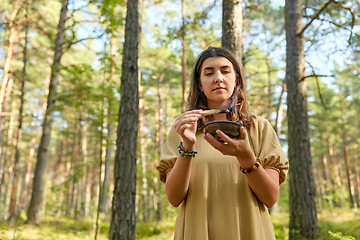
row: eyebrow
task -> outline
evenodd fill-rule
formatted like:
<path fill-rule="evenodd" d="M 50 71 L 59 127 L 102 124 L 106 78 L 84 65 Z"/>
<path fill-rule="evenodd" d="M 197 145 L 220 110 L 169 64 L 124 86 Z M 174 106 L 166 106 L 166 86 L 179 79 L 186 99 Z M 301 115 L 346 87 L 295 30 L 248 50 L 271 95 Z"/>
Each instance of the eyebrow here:
<path fill-rule="evenodd" d="M 206 71 L 204 70 L 212 70 L 215 68 L 213 67 L 206 67 L 202 70 Z M 221 66 L 220 69 L 229 68 L 231 67 L 228 65 L 223 65 L 225 66 Z"/>

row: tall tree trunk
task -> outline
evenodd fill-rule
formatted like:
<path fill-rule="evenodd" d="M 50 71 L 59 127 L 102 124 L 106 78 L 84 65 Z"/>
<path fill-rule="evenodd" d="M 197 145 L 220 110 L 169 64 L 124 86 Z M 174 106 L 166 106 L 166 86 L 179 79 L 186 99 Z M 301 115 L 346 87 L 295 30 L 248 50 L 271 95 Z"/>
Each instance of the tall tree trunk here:
<path fill-rule="evenodd" d="M 36 116 L 35 121 L 34 128 L 32 133 L 32 137 L 30 149 L 28 159 L 27 165 L 23 167 L 27 169 L 26 170 L 22 185 L 21 193 L 20 198 L 19 213 L 23 213 L 24 208 L 27 206 L 28 202 L 28 198 L 31 182 L 31 177 L 33 166 L 33 160 L 35 152 L 35 148 L 37 129 L 37 124 L 39 120 Z"/>
<path fill-rule="evenodd" d="M 76 185 L 76 193 L 74 193 L 75 200 L 74 215 L 74 220 L 76 221 L 81 213 L 82 212 L 81 203 L 82 196 L 83 196 L 81 191 L 82 187 L 83 180 L 83 176 L 81 173 L 83 170 L 82 143 L 82 136 L 83 136 L 81 124 L 82 114 L 80 110 L 79 115 L 79 116 L 76 122 L 77 122 L 76 128 L 75 132 L 77 132 L 77 139 L 75 155 L 75 165 L 74 178 L 74 185 Z"/>
<path fill-rule="evenodd" d="M 67 153 L 65 170 L 64 175 L 65 180 L 64 189 L 65 187 L 64 205 L 65 215 L 70 215 L 70 186 L 72 175 L 71 177 L 72 159 L 71 153 L 73 152 L 72 150 L 74 146 L 75 142 L 75 139 L 73 135 L 70 143 L 70 145 L 68 140 L 66 148 L 67 149 Z M 69 138 L 68 136 L 67 139 Z"/>
<path fill-rule="evenodd" d="M 77 139 L 81 137 L 76 134 L 78 130 L 78 122 L 74 120 L 74 130 L 73 128 L 74 133 L 73 140 L 73 144 L 71 148 L 71 158 L 72 156 L 71 163 L 71 183 L 70 181 L 71 186 L 70 190 L 69 207 L 70 205 L 69 215 L 74 217 L 76 218 L 75 213 L 76 215 L 76 206 L 76 188 L 78 184 L 78 157 L 77 153 L 76 148 L 78 146 L 77 141 Z"/>
<path fill-rule="evenodd" d="M 82 128 L 81 150 L 81 154 L 83 165 L 81 171 L 85 173 L 86 174 L 83 174 L 81 182 L 82 182 L 81 197 L 81 215 L 85 217 L 89 215 L 90 196 L 89 193 L 90 193 L 88 183 L 88 178 L 87 180 L 88 174 L 88 169 L 89 171 L 88 165 L 88 161 L 86 151 L 87 153 L 87 134 L 88 136 L 87 129 L 87 121 L 85 116 L 85 119 L 81 118 L 81 122 L 83 123 L 81 128 Z"/>
<path fill-rule="evenodd" d="M 91 171 L 91 175 L 90 180 L 91 178 L 90 184 L 91 188 L 90 189 L 91 195 L 91 199 L 92 205 L 96 205 L 98 197 L 97 188 L 98 181 L 97 180 L 97 176 L 99 172 L 99 164 L 97 160 L 98 159 L 100 159 L 101 162 L 101 150 L 100 153 L 100 157 L 99 154 L 99 147 L 94 147 L 93 155 L 96 160 L 92 165 Z M 101 144 L 101 140 L 100 138 L 100 142 L 98 137 L 96 137 L 94 141 L 95 141 L 95 145 L 93 146 L 100 146 Z M 100 169 L 100 173 L 101 175 L 101 171 Z"/>
<path fill-rule="evenodd" d="M 358 199 L 358 203 L 360 204 L 360 173 L 359 168 L 358 161 L 354 161 L 353 164 L 354 166 L 355 180 Z M 357 156 L 357 154 L 355 154 L 354 157 L 354 159 L 358 159 Z"/>
<path fill-rule="evenodd" d="M 275 130 L 278 137 L 281 133 L 282 120 L 284 108 L 283 105 L 284 107 L 285 94 L 287 90 L 286 83 L 286 79 L 284 79 L 282 84 L 282 88 L 280 96 L 279 101 L 277 108 L 276 120 L 275 125 Z"/>
<path fill-rule="evenodd" d="M 51 171 L 53 172 L 52 177 L 52 185 L 55 186 L 60 184 L 59 180 L 61 172 L 62 165 L 63 149 L 63 140 L 59 137 L 57 140 L 56 149 L 56 153 L 57 153 L 54 158 L 53 170 Z"/>
<path fill-rule="evenodd" d="M 267 51 L 266 60 L 267 69 L 268 87 L 268 102 L 267 119 L 270 121 L 271 116 L 272 112 L 272 90 L 271 73 L 271 65 L 270 54 L 270 50 Z"/>
<path fill-rule="evenodd" d="M 6 123 L 11 122 L 10 120 L 11 120 L 9 116 L 1 116 L 0 129 L 0 150 L 1 148 L 0 155 L 0 170 L 1 168 L 3 175 L 5 170 L 4 166 L 5 156 L 3 151 L 4 147 L 3 140 L 4 142 L 4 137 L 5 133 Z M 5 100 L 3 106 L 3 110 L 4 110 L 3 114 L 8 111 L 9 104 L 11 92 L 12 87 L 14 82 L 14 78 L 10 77 L 8 82 L 6 86 L 6 91 Z M 1 194 L 1 184 L 0 186 L 0 196 Z M 4 159 L 4 161 L 1 160 Z"/>
<path fill-rule="evenodd" d="M 185 112 L 186 110 L 186 68 L 187 63 L 186 62 L 186 49 L 185 30 L 185 0 L 182 0 L 182 25 L 181 29 L 182 39 L 182 112 Z"/>
<path fill-rule="evenodd" d="M 16 213 L 20 214 L 24 212 L 23 211 L 27 204 L 28 198 L 27 198 L 29 187 L 30 182 L 31 178 L 32 168 L 32 162 L 29 161 L 23 168 L 23 178 L 22 183 L 20 196 L 19 201 L 19 205 L 18 212 Z"/>
<path fill-rule="evenodd" d="M 163 130 L 162 132 L 163 126 L 163 116 L 164 112 L 163 111 L 162 94 L 162 90 L 161 86 L 163 77 L 165 75 L 161 74 L 159 78 L 158 83 L 158 111 L 159 121 L 158 132 L 157 137 L 158 135 L 157 142 L 157 155 L 160 156 L 162 151 L 163 143 Z M 158 178 L 157 177 L 155 183 L 158 189 L 157 194 L 158 199 L 157 204 L 157 211 L 156 220 L 160 221 L 162 219 L 163 205 L 161 200 L 162 200 L 163 187 L 158 180 Z"/>
<path fill-rule="evenodd" d="M 7 145 L 4 154 L 3 171 L 0 186 L 0 193 L 2 193 L 3 200 L 2 205 L 0 209 L 0 219 L 5 219 L 5 210 L 7 203 L 7 196 L 9 184 L 13 169 L 12 165 L 13 159 L 13 146 L 12 142 L 14 142 L 14 136 L 13 138 L 14 128 L 15 117 L 16 105 L 16 99 L 14 98 L 13 97 L 12 101 L 10 118 L 8 131 L 7 140 Z M 2 192 L 2 187 L 5 187 L 4 192 L 3 194 Z M 10 148 L 10 156 L 9 155 L 8 153 Z"/>
<path fill-rule="evenodd" d="M 4 100 L 5 93 L 7 81 L 8 81 L 8 77 L 10 69 L 10 65 L 12 57 L 16 33 L 16 29 L 15 19 L 19 10 L 20 6 L 20 2 L 21 1 L 17 0 L 13 2 L 13 10 L 8 20 L 9 34 L 9 41 L 8 46 L 6 52 L 6 56 L 4 64 L 2 82 L 1 80 L 0 91 L 0 117 L 2 114 L 2 108 Z"/>
<path fill-rule="evenodd" d="M 118 121 L 117 138 L 117 146 L 115 160 L 114 180 L 115 184 L 112 205 L 112 214 L 109 238 L 110 240 L 125 239 L 131 240 L 135 239 L 135 208 L 136 186 L 136 170 L 137 148 L 139 94 L 138 86 L 139 82 L 139 68 L 138 64 L 139 58 L 142 0 L 127 1 L 127 11 L 125 31 L 125 40 L 123 50 L 123 57 L 121 83 L 121 97 Z"/>
<path fill-rule="evenodd" d="M 323 209 L 322 201 L 323 197 L 325 194 L 325 189 L 323 184 L 321 184 L 321 174 L 315 166 L 312 170 L 313 170 L 314 181 L 316 190 L 316 197 L 315 199 L 317 207 L 320 211 Z"/>
<path fill-rule="evenodd" d="M 350 199 L 351 208 L 353 208 L 357 211 L 357 202 L 355 198 L 355 190 L 354 185 L 352 179 L 352 173 L 350 164 L 350 160 L 347 139 L 346 141 L 347 137 L 345 126 L 345 122 L 344 115 L 345 113 L 343 107 L 343 99 L 341 86 L 339 90 L 340 98 L 340 103 L 341 123 L 341 132 L 343 148 L 343 155 L 345 163 L 345 167 L 347 178 L 349 195 Z"/>
<path fill-rule="evenodd" d="M 289 184 L 290 194 L 289 198 L 290 208 L 290 240 L 305 238 L 314 239 L 319 236 L 319 230 L 315 200 L 315 191 L 310 150 L 309 131 L 307 109 L 306 82 L 303 78 L 305 74 L 304 55 L 304 40 L 303 35 L 298 34 L 302 29 L 303 25 L 302 20 L 302 9 L 301 0 L 286 0 L 285 9 L 285 20 L 287 49 L 286 68 L 286 74 L 288 114 L 288 138 L 289 149 L 288 153 L 290 165 L 289 174 Z"/>
<path fill-rule="evenodd" d="M 15 133 L 16 138 L 15 142 L 16 144 L 15 149 L 16 149 L 14 165 L 14 175 L 12 184 L 12 188 L 10 197 L 10 201 L 8 221 L 11 222 L 14 220 L 15 214 L 15 209 L 17 194 L 19 175 L 19 171 L 18 167 L 20 160 L 20 154 L 22 135 L 23 108 L 24 104 L 25 86 L 26 77 L 27 55 L 27 48 L 28 38 L 27 40 L 28 32 L 28 26 L 26 23 L 25 37 L 25 41 L 23 53 L 23 64 L 22 79 L 20 92 L 21 92 L 19 111 L 18 122 L 18 126 L 16 134 Z"/>
<path fill-rule="evenodd" d="M 95 226 L 96 224 L 95 233 L 95 240 L 97 239 L 97 235 L 98 231 L 100 214 L 102 207 L 103 184 L 104 182 L 105 169 L 106 153 L 106 148 L 107 142 L 105 134 L 106 134 L 107 121 L 108 109 L 105 105 L 106 105 L 105 100 L 105 96 L 106 94 L 104 90 L 102 100 L 103 98 L 102 105 L 103 113 L 101 117 L 102 121 L 102 126 L 100 136 L 100 142 L 102 143 L 100 147 L 100 164 L 99 168 L 100 170 L 99 177 L 98 198 L 98 205 L 97 210 L 96 221 Z M 104 80 L 105 78 L 105 73 L 104 75 Z"/>
<path fill-rule="evenodd" d="M 41 219 L 40 212 L 40 208 L 42 204 L 44 188 L 44 176 L 46 171 L 46 167 L 49 150 L 50 139 L 51 135 L 51 131 L 53 119 L 53 109 L 55 105 L 57 90 L 58 81 L 60 72 L 60 62 L 62 54 L 62 48 L 64 41 L 64 35 L 66 16 L 68 4 L 68 0 L 62 0 L 62 8 L 60 14 L 60 18 L 58 28 L 58 32 L 55 45 L 55 52 L 53 66 L 53 70 L 50 82 L 49 92 L 47 104 L 47 108 L 45 118 L 43 122 L 43 132 L 40 143 L 38 151 L 37 160 L 34 177 L 33 184 L 33 190 L 31 199 L 27 215 L 28 218 L 27 221 L 30 224 L 38 224 Z"/>
<path fill-rule="evenodd" d="M 0 124 L 0 169 L 3 170 L 2 172 L 4 172 L 3 164 L 2 163 L 2 159 L 6 159 L 3 153 L 4 144 L 3 146 L 4 135 L 7 121 L 8 122 L 10 122 L 9 117 L 10 116 L 0 116 L 1 119 Z M 6 89 L 5 100 L 3 106 L 3 114 L 8 111 L 8 107 L 10 99 L 12 87 L 14 81 L 12 77 L 10 77 L 7 84 Z M 1 185 L 0 187 L 0 196 L 1 194 Z"/>
<path fill-rule="evenodd" d="M 107 116 L 108 120 L 107 127 L 107 142 L 106 153 L 104 174 L 104 178 L 101 195 L 101 207 L 100 211 L 105 214 L 104 215 L 104 219 L 105 218 L 107 209 L 107 201 L 109 189 L 109 184 L 110 164 L 110 160 L 112 157 L 112 151 L 113 145 L 111 144 L 112 140 L 113 130 L 112 118 L 113 112 L 111 109 L 112 105 L 112 102 L 111 93 L 109 93 L 108 98 L 108 109 Z M 110 47 L 111 62 L 110 81 L 110 87 L 114 81 L 115 73 L 115 65 L 116 43 L 116 39 L 113 33 L 110 37 L 111 46 Z"/>
<path fill-rule="evenodd" d="M 335 203 L 342 208 L 345 207 L 343 199 L 343 197 L 345 194 L 342 181 L 341 180 L 339 164 L 339 162 L 334 159 L 334 152 L 333 141 L 331 138 L 330 133 L 328 133 L 327 136 L 328 149 L 329 161 L 332 166 L 332 172 L 329 172 L 333 175 L 332 179 L 334 179 L 333 186 L 334 192 L 338 191 L 342 194 L 335 194 L 336 200 L 335 198 Z"/>
<path fill-rule="evenodd" d="M 90 140 L 91 140 L 90 136 L 88 139 L 87 137 L 87 141 L 86 160 L 87 158 L 86 168 L 85 185 L 86 199 L 85 216 L 87 216 L 91 215 L 91 208 L 92 204 L 91 199 L 91 181 L 90 179 L 92 160 L 93 155 L 91 155 L 90 151 L 89 151 L 92 146 Z"/>
<path fill-rule="evenodd" d="M 275 125 L 275 131 L 278 139 L 281 133 L 282 119 L 284 108 L 283 106 L 284 104 L 286 89 L 286 85 L 285 80 L 284 78 L 282 85 L 282 90 L 280 95 L 279 102 L 277 107 Z M 279 212 L 279 207 L 278 200 L 271 209 L 269 209 L 272 216 L 277 216 Z M 281 185 L 280 187 L 280 192 L 281 190 Z"/>
<path fill-rule="evenodd" d="M 140 193 L 142 196 L 142 206 L 141 208 L 143 212 L 143 216 L 142 221 L 146 223 L 149 222 L 149 199 L 147 177 L 147 155 L 146 157 L 147 149 L 147 144 L 146 137 L 144 137 L 144 130 L 145 132 L 144 125 L 144 105 L 143 90 L 141 84 L 139 87 L 140 96 L 139 103 L 139 132 L 138 130 L 140 146 L 141 168 L 142 177 L 141 182 L 141 188 Z"/>
<path fill-rule="evenodd" d="M 222 47 L 226 48 L 232 52 L 240 64 L 243 64 L 243 34 L 242 36 L 243 27 L 242 4 L 243 0 L 223 0 L 222 25 Z M 246 82 L 243 78 L 244 84 L 246 90 Z M 246 95 L 246 92 L 243 93 Z"/>
<path fill-rule="evenodd" d="M 332 200 L 330 196 L 331 193 L 330 188 L 331 190 L 330 179 L 330 175 L 329 170 L 328 161 L 323 151 L 324 147 L 323 139 L 323 135 L 324 134 L 320 133 L 320 138 L 321 150 L 322 168 L 322 178 L 323 178 L 325 183 L 325 193 L 326 199 L 329 205 L 330 209 L 334 208 L 333 207 L 333 205 Z M 324 184 L 320 184 L 323 185 L 324 185 Z"/>

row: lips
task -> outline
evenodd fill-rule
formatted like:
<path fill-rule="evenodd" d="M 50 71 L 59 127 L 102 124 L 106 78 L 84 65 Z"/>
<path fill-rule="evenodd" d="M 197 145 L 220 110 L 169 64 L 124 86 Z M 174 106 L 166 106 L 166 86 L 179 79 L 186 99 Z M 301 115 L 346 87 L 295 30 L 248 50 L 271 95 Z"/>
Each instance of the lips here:
<path fill-rule="evenodd" d="M 226 89 L 223 87 L 215 87 L 217 88 L 213 89 L 213 91 L 224 90 Z"/>

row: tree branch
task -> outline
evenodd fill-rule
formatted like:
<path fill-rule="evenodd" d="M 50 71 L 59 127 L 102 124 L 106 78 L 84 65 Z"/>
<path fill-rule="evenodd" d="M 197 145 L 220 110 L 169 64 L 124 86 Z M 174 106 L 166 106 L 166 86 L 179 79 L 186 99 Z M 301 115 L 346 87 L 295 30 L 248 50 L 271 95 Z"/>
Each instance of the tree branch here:
<path fill-rule="evenodd" d="M 0 16 L 3 21 L 5 25 L 8 25 L 8 19 L 2 14 L 0 14 Z"/>
<path fill-rule="evenodd" d="M 310 21 L 300 32 L 300 33 L 297 34 L 297 36 L 301 36 L 305 30 L 309 27 L 314 20 L 318 18 L 321 12 L 325 10 L 328 5 L 332 2 L 334 2 L 334 0 L 329 0 L 317 13 Z"/>
<path fill-rule="evenodd" d="M 298 36 L 302 35 L 304 31 L 308 28 L 315 19 L 319 19 L 320 21 L 319 17 L 320 13 L 325 10 L 327 6 L 331 3 L 333 3 L 339 7 L 348 10 L 351 14 L 352 16 L 351 29 L 348 29 L 348 28 L 330 21 L 327 21 L 337 26 L 345 29 L 349 31 L 350 31 L 350 36 L 348 41 L 349 45 L 351 44 L 352 34 L 359 36 L 359 35 L 353 32 L 353 28 L 355 24 L 355 15 L 353 11 L 348 7 L 345 5 L 334 0 L 329 0 L 320 10 L 310 21 L 300 32 L 300 33 L 296 35 Z"/>
<path fill-rule="evenodd" d="M 102 34 L 100 35 L 95 37 L 91 37 L 75 40 L 77 41 L 72 41 L 68 43 L 66 47 L 63 48 L 67 50 L 73 45 L 87 40 L 89 40 L 98 39 L 102 37 L 104 34 Z"/>
<path fill-rule="evenodd" d="M 311 74 L 313 75 L 308 75 L 300 79 L 299 82 L 301 82 L 305 80 L 307 78 L 314 77 L 318 78 L 316 77 L 336 77 L 333 75 L 323 75 Z"/>
<path fill-rule="evenodd" d="M 353 65 L 357 71 L 358 72 L 360 73 L 360 66 L 359 68 L 353 60 L 351 60 Z"/>
<path fill-rule="evenodd" d="M 321 102 L 325 109 L 326 110 L 328 110 L 328 108 L 322 96 L 321 89 L 320 91 L 320 86 L 319 82 L 318 77 L 315 77 L 316 81 L 316 85 L 317 85 L 318 92 Z"/>
<path fill-rule="evenodd" d="M 18 25 L 19 25 L 28 20 L 32 20 L 31 19 L 38 16 L 40 14 L 36 13 L 28 17 L 24 17 L 24 18 L 18 20 L 18 22 L 17 20 L 15 24 Z"/>
<path fill-rule="evenodd" d="M 317 88 L 318 92 L 321 102 L 325 109 L 326 110 L 328 110 L 328 108 L 322 96 L 322 95 L 319 82 L 318 78 L 319 76 L 322 77 L 335 77 L 332 75 L 317 75 L 314 70 L 313 66 L 308 62 L 309 65 L 312 69 L 313 75 L 307 76 L 310 77 L 312 76 L 315 77 L 316 81 Z"/>
<path fill-rule="evenodd" d="M 331 21 L 324 19 L 319 19 L 320 21 L 324 21 L 332 24 L 340 28 L 342 28 L 351 32 L 350 37 L 348 41 L 352 40 L 351 39 L 351 35 L 352 34 L 356 35 L 356 36 L 360 37 L 360 35 L 355 32 L 353 32 L 352 28 L 350 29 L 345 26 L 341 25 Z M 349 43 L 350 45 L 350 42 Z"/>
<path fill-rule="evenodd" d="M 348 10 L 351 13 L 352 17 L 351 29 L 350 32 L 351 32 L 348 42 L 350 46 L 351 42 L 351 41 L 353 29 L 355 22 L 355 15 L 352 10 L 348 7 L 347 7 L 343 4 L 336 2 L 334 2 L 335 4 L 341 8 Z"/>

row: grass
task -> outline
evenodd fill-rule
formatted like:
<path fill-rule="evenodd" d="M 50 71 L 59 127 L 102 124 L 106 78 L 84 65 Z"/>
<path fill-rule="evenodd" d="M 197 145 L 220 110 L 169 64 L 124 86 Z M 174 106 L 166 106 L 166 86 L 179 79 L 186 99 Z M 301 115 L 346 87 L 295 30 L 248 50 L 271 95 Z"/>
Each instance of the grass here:
<path fill-rule="evenodd" d="M 93 222 L 82 220 L 75 221 L 68 218 L 58 218 L 44 221 L 38 226 L 34 226 L 23 224 L 8 225 L 0 221 L 0 240 L 36 240 L 40 239 L 49 240 L 86 240 L 94 239 L 94 227 Z M 317 240 L 328 240 L 337 239 L 342 240 L 349 239 L 356 239 L 360 240 L 360 212 L 352 212 L 339 209 L 331 212 L 327 211 L 320 212 L 318 215 L 320 230 L 320 236 Z M 138 223 L 136 229 L 136 239 L 140 240 L 172 240 L 173 236 L 175 221 L 174 219 L 168 219 L 160 222 L 150 223 Z M 288 227 L 289 215 L 282 213 L 277 216 L 272 218 L 274 224 L 276 240 L 287 240 L 289 231 Z M 101 222 L 97 240 L 101 240 L 108 239 L 109 223 Z"/>
<path fill-rule="evenodd" d="M 76 221 L 72 219 L 66 218 L 59 218 L 54 221 L 50 221 L 44 220 L 39 226 L 35 226 L 24 224 L 16 224 L 8 225 L 4 222 L 0 223 L 0 240 L 37 240 L 41 239 L 48 240 L 71 240 L 87 240 L 94 239 L 94 230 L 93 223 L 84 220 L 80 220 Z M 97 239 L 102 240 L 108 239 L 108 234 L 109 224 L 102 223 L 100 226 Z"/>
<path fill-rule="evenodd" d="M 357 213 L 355 212 L 346 211 L 339 209 L 331 211 L 325 211 L 318 213 L 318 219 L 320 230 L 320 237 L 316 240 L 324 240 L 337 239 L 341 240 L 352 239 L 356 239 L 360 240 L 360 212 Z M 274 226 L 276 238 L 278 240 L 287 240 L 289 232 L 288 224 L 289 220 L 289 214 L 279 214 L 278 216 L 272 219 Z M 354 238 L 345 238 L 346 236 L 352 237 Z M 330 236 L 333 235 L 333 237 Z"/>

